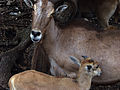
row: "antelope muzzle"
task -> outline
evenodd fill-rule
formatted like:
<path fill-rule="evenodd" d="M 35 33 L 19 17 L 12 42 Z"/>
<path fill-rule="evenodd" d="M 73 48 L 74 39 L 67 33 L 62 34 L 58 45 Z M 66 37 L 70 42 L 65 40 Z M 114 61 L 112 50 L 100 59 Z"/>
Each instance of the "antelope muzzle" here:
<path fill-rule="evenodd" d="M 42 36 L 42 35 L 41 31 L 40 31 L 33 29 L 31 32 L 30 37 L 33 42 L 39 42 L 41 40 Z"/>

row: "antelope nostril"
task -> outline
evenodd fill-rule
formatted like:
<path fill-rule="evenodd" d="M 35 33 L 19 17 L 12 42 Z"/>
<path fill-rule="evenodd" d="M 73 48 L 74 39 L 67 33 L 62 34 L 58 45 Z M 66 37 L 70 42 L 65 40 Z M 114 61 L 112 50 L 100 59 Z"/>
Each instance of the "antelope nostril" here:
<path fill-rule="evenodd" d="M 34 35 L 34 31 L 30 32 Z"/>
<path fill-rule="evenodd" d="M 41 32 L 37 32 L 33 31 L 31 32 L 34 37 L 39 36 L 40 36 Z"/>
<path fill-rule="evenodd" d="M 39 32 L 37 32 L 37 36 L 38 36 L 42 33 Z"/>

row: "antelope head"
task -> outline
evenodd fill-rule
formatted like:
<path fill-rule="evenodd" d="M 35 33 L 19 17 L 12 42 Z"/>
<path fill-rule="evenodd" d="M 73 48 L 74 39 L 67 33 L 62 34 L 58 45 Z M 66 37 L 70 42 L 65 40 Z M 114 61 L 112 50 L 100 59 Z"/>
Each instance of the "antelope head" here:
<path fill-rule="evenodd" d="M 33 7 L 34 9 L 33 14 L 32 29 L 30 36 L 32 41 L 35 42 L 39 42 L 43 36 L 43 35 L 45 31 L 45 29 L 49 23 L 51 19 L 51 15 L 54 11 L 54 8 L 52 2 L 51 2 L 47 0 L 38 0 L 37 3 L 35 3 Z"/>

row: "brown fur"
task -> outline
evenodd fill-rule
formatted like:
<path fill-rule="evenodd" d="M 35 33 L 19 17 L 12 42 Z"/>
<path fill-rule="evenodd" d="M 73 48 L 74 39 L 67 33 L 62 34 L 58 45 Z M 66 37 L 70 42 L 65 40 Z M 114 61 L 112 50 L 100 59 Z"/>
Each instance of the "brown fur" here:
<path fill-rule="evenodd" d="M 10 90 L 89 90 L 91 85 L 91 80 L 94 76 L 99 75 L 93 72 L 95 71 L 99 73 L 101 72 L 101 70 L 98 66 L 97 68 L 95 67 L 99 64 L 95 63 L 97 62 L 89 63 L 89 60 L 84 60 L 87 62 L 83 63 L 81 61 L 81 65 L 78 72 L 76 80 L 77 81 L 76 83 L 73 79 L 67 78 L 59 78 L 45 74 L 41 72 L 38 72 L 34 70 L 31 70 L 25 71 L 21 73 L 15 75 L 10 78 L 9 83 Z M 88 72 L 85 68 L 87 65 L 91 65 L 92 66 L 91 71 Z"/>
<path fill-rule="evenodd" d="M 100 78 L 96 78 L 92 81 L 99 83 L 109 83 L 120 80 L 120 59 L 119 61 L 120 53 L 120 31 L 118 30 L 112 31 L 108 31 L 98 32 L 93 28 L 90 27 L 86 22 L 84 23 L 79 20 L 78 21 L 74 21 L 69 25 L 66 27 L 61 29 L 56 26 L 54 21 L 53 18 L 52 19 L 49 23 L 49 24 L 46 28 L 46 32 L 45 37 L 43 40 L 43 46 L 50 60 L 57 64 L 57 67 L 56 65 L 50 66 L 53 67 L 53 71 L 55 68 L 54 74 L 56 75 L 60 75 L 64 76 L 61 71 L 64 71 L 68 76 L 72 77 L 76 77 L 75 73 L 78 69 L 78 67 L 72 63 L 70 59 L 68 57 L 72 55 L 80 59 L 81 55 L 86 55 L 91 57 L 99 62 L 102 67 L 103 73 Z M 38 32 L 40 29 L 41 31 L 45 29 L 38 28 L 40 27 L 41 27 L 42 21 L 40 19 L 38 23 L 34 22 L 35 18 L 33 18 L 33 22 L 35 26 L 32 26 L 37 28 Z M 51 18 L 44 17 L 44 20 L 47 20 Z M 35 16 L 33 17 L 38 17 L 36 16 Z M 46 24 L 42 24 L 43 25 L 45 25 Z M 39 23 L 40 21 L 41 23 Z M 39 27 L 37 27 L 38 25 Z M 47 6 L 46 7 L 47 9 Z M 34 28 L 33 29 L 34 31 Z"/>

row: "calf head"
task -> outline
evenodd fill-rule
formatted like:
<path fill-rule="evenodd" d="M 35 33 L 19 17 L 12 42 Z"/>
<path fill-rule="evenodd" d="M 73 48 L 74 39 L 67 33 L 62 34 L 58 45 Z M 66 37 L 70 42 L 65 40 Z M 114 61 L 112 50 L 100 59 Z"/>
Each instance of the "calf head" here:
<path fill-rule="evenodd" d="M 79 60 L 76 58 L 72 56 L 70 58 L 75 64 L 79 65 L 79 69 L 78 74 L 79 76 L 80 71 L 83 70 L 84 70 L 84 71 L 88 76 L 92 77 L 96 76 L 100 76 L 101 72 L 101 68 L 99 66 L 98 62 L 94 60 L 93 60 L 90 58 L 86 56 L 84 56 L 84 60 Z"/>

